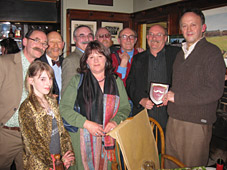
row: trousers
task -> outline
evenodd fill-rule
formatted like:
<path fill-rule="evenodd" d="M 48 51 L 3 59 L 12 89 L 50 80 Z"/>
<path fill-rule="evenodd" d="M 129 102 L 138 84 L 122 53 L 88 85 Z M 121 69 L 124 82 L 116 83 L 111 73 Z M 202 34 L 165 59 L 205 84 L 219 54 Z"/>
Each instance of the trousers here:
<path fill-rule="evenodd" d="M 212 125 L 202 124 L 198 124 L 179 120 L 169 117 L 169 119 L 167 123 L 166 134 L 166 154 L 176 157 L 178 159 L 188 167 L 206 166 L 208 162 L 209 156 L 209 147 L 211 139 L 212 133 Z M 177 168 L 177 166 L 171 162 L 167 160 L 165 163 L 165 168 L 170 169 Z"/>
<path fill-rule="evenodd" d="M 23 170 L 23 157 L 22 159 L 23 147 L 22 142 L 21 133 L 15 130 L 10 130 L 0 127 L 0 169 L 3 170 L 10 170 L 10 166 L 11 166 L 14 160 L 16 167 L 17 170 Z"/>

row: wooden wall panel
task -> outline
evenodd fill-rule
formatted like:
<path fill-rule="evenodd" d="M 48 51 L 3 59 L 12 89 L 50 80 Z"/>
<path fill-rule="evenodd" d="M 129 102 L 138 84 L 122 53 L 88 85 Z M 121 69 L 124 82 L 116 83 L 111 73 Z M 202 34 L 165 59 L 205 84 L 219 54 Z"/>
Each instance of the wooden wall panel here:
<path fill-rule="evenodd" d="M 97 28 L 101 27 L 101 22 L 119 22 L 123 23 L 123 28 L 128 27 L 132 28 L 132 21 L 131 14 L 122 13 L 110 12 L 94 11 L 86 10 L 82 10 L 68 9 L 67 12 L 66 29 L 67 29 L 66 36 L 67 49 L 67 53 L 69 53 L 71 46 L 70 42 L 71 24 L 71 20 L 75 20 L 90 21 L 96 21 L 97 23 Z"/>

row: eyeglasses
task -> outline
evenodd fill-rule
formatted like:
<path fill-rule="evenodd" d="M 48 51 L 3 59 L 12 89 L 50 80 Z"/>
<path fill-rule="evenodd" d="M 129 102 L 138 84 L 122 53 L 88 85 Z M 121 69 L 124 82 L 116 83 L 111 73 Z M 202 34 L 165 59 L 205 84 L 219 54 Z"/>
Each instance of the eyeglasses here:
<path fill-rule="evenodd" d="M 110 38 L 111 36 L 111 34 L 105 34 L 101 35 L 98 35 L 98 39 L 99 37 L 100 39 L 105 37 L 106 38 Z"/>
<path fill-rule="evenodd" d="M 124 40 L 131 39 L 129 40 L 133 40 L 137 37 L 133 35 L 126 36 L 128 35 L 123 35 L 119 37 L 122 38 Z"/>
<path fill-rule="evenodd" d="M 81 34 L 79 36 L 75 36 L 81 38 L 79 39 L 84 39 L 88 38 L 89 39 L 93 39 L 94 37 L 94 35 L 90 33 L 90 34 L 87 35 Z"/>
<path fill-rule="evenodd" d="M 151 32 L 148 34 L 148 35 L 152 37 L 155 37 L 160 38 L 164 36 L 165 36 L 165 34 L 159 33 L 155 34 Z"/>
<path fill-rule="evenodd" d="M 48 46 L 48 44 L 46 43 L 42 43 L 40 39 L 39 38 L 35 38 L 35 39 L 27 37 L 27 39 L 34 41 L 36 44 L 40 44 L 45 48 L 49 47 Z"/>

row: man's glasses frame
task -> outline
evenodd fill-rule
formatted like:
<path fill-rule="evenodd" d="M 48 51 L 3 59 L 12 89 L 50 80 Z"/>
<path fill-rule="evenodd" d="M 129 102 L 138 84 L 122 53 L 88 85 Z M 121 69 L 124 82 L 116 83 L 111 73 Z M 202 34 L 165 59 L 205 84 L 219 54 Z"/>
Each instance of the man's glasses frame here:
<path fill-rule="evenodd" d="M 128 35 L 130 36 L 126 35 L 121 35 L 120 38 L 124 40 L 130 39 L 131 40 L 135 40 L 136 38 L 136 36 L 134 35 Z"/>
<path fill-rule="evenodd" d="M 42 43 L 40 39 L 38 38 L 32 39 L 34 38 L 26 37 L 28 39 L 33 41 L 38 44 L 40 44 L 45 48 L 49 47 L 48 46 L 48 44 L 46 43 Z"/>
<path fill-rule="evenodd" d="M 111 34 L 107 34 L 109 33 L 105 34 L 101 34 L 97 36 L 97 37 L 101 39 L 105 37 L 106 38 L 110 38 L 111 36 Z"/>
<path fill-rule="evenodd" d="M 149 31 L 148 36 L 153 37 L 161 38 L 162 37 L 166 36 L 166 34 L 159 33 L 155 34 L 151 32 L 150 33 Z"/>

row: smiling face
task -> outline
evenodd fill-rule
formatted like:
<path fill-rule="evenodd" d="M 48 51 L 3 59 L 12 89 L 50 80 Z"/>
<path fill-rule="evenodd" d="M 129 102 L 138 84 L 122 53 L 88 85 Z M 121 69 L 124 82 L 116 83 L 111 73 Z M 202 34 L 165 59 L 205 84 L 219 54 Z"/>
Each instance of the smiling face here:
<path fill-rule="evenodd" d="M 199 16 L 192 12 L 186 12 L 182 17 L 180 23 L 180 27 L 184 37 L 187 43 L 188 47 L 189 47 L 197 41 L 202 38 L 203 34 L 203 33 L 206 29 L 206 25 L 202 23 L 200 16 Z"/>
<path fill-rule="evenodd" d="M 85 27 L 83 27 L 79 28 L 75 33 L 77 34 L 74 36 L 74 40 L 77 47 L 84 51 L 86 49 L 87 45 L 89 42 L 94 40 L 94 36 L 92 32 L 91 32 L 89 28 Z"/>
<path fill-rule="evenodd" d="M 64 46 L 64 42 L 62 40 L 61 35 L 57 32 L 53 31 L 55 32 L 51 32 L 47 35 L 48 43 L 48 47 L 46 51 L 47 55 L 54 60 L 58 60 L 59 56 L 63 53 L 62 52 Z"/>
<path fill-rule="evenodd" d="M 107 48 L 109 48 L 112 44 L 111 35 L 108 30 L 104 28 L 100 28 L 96 34 L 96 39 L 100 42 Z"/>
<path fill-rule="evenodd" d="M 152 54 L 156 54 L 164 48 L 162 47 L 164 47 L 167 40 L 167 38 L 164 28 L 158 25 L 156 25 L 152 26 L 149 30 L 149 32 L 147 36 L 147 40 L 150 50 L 150 51 Z"/>
<path fill-rule="evenodd" d="M 36 59 L 36 58 L 40 58 L 44 53 L 46 48 L 47 48 L 47 37 L 45 33 L 41 31 L 34 31 L 30 36 L 29 38 L 24 38 L 23 40 L 23 44 L 25 48 L 24 49 L 24 54 L 26 58 L 27 58 L 30 63 Z"/>
<path fill-rule="evenodd" d="M 91 71 L 94 75 L 103 74 L 104 74 L 105 70 L 106 57 L 102 54 L 97 52 L 96 50 L 92 50 L 92 53 L 88 56 L 87 61 L 86 61 L 89 66 L 89 67 Z"/>
<path fill-rule="evenodd" d="M 34 93 L 35 93 L 35 95 L 41 98 L 45 95 L 49 94 L 50 91 L 52 86 L 53 81 L 50 75 L 48 75 L 46 71 L 44 71 L 41 73 L 40 74 L 40 70 L 35 77 L 29 77 L 28 80 L 29 84 L 32 85 Z"/>

